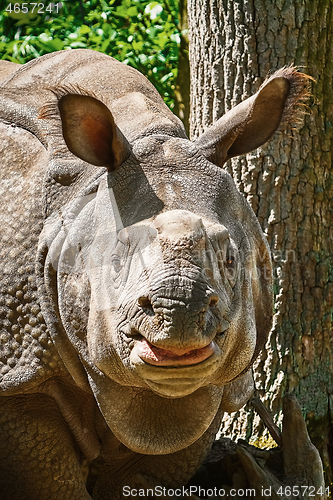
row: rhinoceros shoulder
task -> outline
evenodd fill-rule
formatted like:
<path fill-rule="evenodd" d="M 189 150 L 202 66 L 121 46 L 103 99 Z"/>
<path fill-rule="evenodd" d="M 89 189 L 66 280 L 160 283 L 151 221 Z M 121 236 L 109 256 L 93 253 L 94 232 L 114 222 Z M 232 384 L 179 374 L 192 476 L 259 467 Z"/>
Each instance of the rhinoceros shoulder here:
<path fill-rule="evenodd" d="M 0 238 L 0 390 L 10 394 L 27 390 L 54 374 L 63 372 L 63 366 L 50 338 L 41 313 L 34 276 L 36 251 L 39 235 L 43 224 L 42 217 L 42 179 L 45 172 L 43 167 L 47 154 L 44 147 L 30 132 L 10 124 L 0 123 L 0 153 L 1 157 L 0 180 L 0 214 L 1 219 Z"/>

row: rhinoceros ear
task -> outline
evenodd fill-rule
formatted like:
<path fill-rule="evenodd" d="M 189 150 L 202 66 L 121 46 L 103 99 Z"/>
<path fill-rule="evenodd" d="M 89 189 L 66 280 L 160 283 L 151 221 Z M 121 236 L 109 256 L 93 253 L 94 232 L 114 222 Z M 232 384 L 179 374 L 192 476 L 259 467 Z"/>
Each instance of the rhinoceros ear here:
<path fill-rule="evenodd" d="M 130 154 L 131 150 L 130 146 L 125 138 L 115 123 L 112 115 L 110 111 L 102 102 L 95 98 L 90 96 L 75 94 L 66 94 L 60 98 L 58 103 L 62 124 L 62 130 L 65 141 L 69 149 L 73 154 L 87 162 L 97 166 L 105 166 L 109 170 L 113 170 L 120 166 Z"/>
<path fill-rule="evenodd" d="M 308 97 L 307 76 L 297 72 L 294 68 L 290 67 L 278 71 L 265 81 L 257 93 L 244 101 L 228 112 L 194 142 L 208 159 L 221 167 L 231 157 L 245 154 L 257 148 L 270 139 L 281 123 L 292 119 L 294 106 L 301 103 Z"/>

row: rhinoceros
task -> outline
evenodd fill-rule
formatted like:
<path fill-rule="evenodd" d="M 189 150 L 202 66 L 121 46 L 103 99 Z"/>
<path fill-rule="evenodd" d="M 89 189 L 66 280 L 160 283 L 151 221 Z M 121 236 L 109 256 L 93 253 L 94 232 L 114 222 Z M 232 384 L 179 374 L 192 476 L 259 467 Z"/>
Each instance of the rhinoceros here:
<path fill-rule="evenodd" d="M 225 411 L 235 411 L 244 405 L 253 392 L 251 366 L 266 341 L 272 322 L 272 287 L 270 251 L 256 216 L 222 165 L 230 158 L 246 153 L 265 143 L 290 116 L 292 107 L 301 99 L 304 86 L 303 76 L 290 67 L 280 70 L 268 78 L 257 93 L 233 108 L 197 139 L 189 142 L 182 123 L 167 107 L 156 90 L 141 73 L 99 52 L 79 49 L 48 54 L 22 66 L 4 62 L 1 66 L 1 231 L 0 470 L 1 499 L 57 500 L 114 499 L 137 495 L 136 485 L 143 483 L 165 488 L 185 485 L 202 462 L 213 441 Z M 93 464 L 98 473 L 87 475 L 81 463 Z"/>

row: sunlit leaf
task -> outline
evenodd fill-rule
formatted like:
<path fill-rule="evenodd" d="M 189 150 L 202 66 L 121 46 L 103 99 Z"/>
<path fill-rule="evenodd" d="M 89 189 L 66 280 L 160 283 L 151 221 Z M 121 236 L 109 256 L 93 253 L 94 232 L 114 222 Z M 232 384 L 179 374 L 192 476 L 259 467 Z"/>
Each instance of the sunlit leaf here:
<path fill-rule="evenodd" d="M 128 17 L 132 17 L 137 16 L 138 12 L 138 8 L 135 6 L 130 7 L 127 11 L 127 15 Z"/>
<path fill-rule="evenodd" d="M 71 48 L 75 49 L 76 48 L 87 48 L 86 44 L 81 42 L 74 42 L 70 44 Z"/>
<path fill-rule="evenodd" d="M 82 25 L 80 28 L 79 33 L 82 34 L 86 34 L 91 32 L 91 28 L 90 27 L 86 25 Z"/>
<path fill-rule="evenodd" d="M 145 9 L 145 13 L 147 13 L 151 16 L 150 17 L 152 20 L 159 16 L 162 12 L 163 11 L 163 7 L 160 3 L 156 2 L 151 2 L 153 3 L 148 4 Z"/>
<path fill-rule="evenodd" d="M 165 82 L 174 76 L 172 72 L 168 73 L 168 74 L 163 76 L 160 80 L 163 84 Z"/>

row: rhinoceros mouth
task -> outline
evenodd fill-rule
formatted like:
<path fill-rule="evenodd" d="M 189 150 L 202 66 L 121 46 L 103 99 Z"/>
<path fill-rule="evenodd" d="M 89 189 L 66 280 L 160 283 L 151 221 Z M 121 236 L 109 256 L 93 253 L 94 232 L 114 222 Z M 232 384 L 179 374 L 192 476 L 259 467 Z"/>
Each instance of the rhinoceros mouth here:
<path fill-rule="evenodd" d="M 207 345 L 201 348 L 175 351 L 175 349 L 169 350 L 158 348 L 150 343 L 145 339 L 142 338 L 136 341 L 130 356 L 131 364 L 136 372 L 154 392 L 165 397 L 183 397 L 192 393 L 207 383 L 219 365 L 221 351 L 215 341 L 212 341 Z"/>
<path fill-rule="evenodd" d="M 212 341 L 207 345 L 201 348 L 191 349 L 163 349 L 155 346 L 143 338 L 143 339 L 137 342 L 134 347 L 135 353 L 141 360 L 148 364 L 163 367 L 178 367 L 195 365 L 204 361 L 213 355 L 216 350 L 216 345 L 214 341 Z"/>

